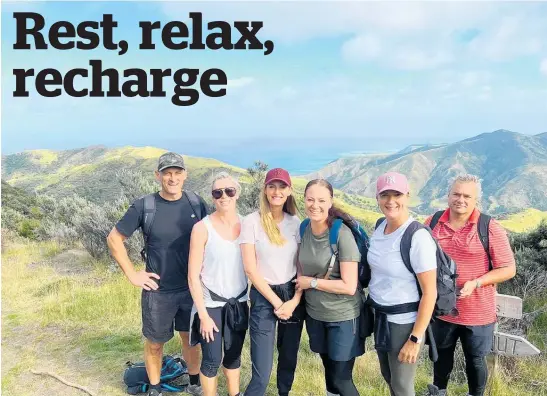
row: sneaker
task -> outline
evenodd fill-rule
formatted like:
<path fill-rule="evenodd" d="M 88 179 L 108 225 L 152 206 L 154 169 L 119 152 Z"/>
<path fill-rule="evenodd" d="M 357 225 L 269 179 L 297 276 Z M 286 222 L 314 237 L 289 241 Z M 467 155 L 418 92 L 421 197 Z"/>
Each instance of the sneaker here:
<path fill-rule="evenodd" d="M 148 392 L 147 396 L 162 396 L 162 392 L 159 392 L 155 389 L 153 389 Z"/>
<path fill-rule="evenodd" d="M 436 386 L 432 384 L 428 384 L 427 387 L 427 391 L 424 396 L 447 396 L 447 390 L 445 389 L 440 389 Z"/>
<path fill-rule="evenodd" d="M 186 391 L 188 393 L 195 396 L 201 396 L 203 395 L 203 391 L 201 386 L 199 385 L 193 385 L 191 384 L 187 386 Z"/>

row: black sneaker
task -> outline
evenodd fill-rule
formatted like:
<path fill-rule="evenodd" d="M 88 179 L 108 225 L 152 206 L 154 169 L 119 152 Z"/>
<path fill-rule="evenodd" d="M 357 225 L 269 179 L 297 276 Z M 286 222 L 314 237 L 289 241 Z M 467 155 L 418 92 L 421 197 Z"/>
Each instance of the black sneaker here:
<path fill-rule="evenodd" d="M 147 396 L 162 396 L 162 392 L 160 391 L 155 390 L 157 389 L 152 389 L 148 392 Z"/>

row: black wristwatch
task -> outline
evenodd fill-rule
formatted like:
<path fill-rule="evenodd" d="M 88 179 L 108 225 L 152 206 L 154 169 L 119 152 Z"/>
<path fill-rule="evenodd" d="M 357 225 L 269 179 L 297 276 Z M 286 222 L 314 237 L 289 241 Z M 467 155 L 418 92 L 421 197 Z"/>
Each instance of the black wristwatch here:
<path fill-rule="evenodd" d="M 422 340 L 422 339 L 415 336 L 411 334 L 409 337 L 409 340 L 417 344 L 421 344 Z"/>

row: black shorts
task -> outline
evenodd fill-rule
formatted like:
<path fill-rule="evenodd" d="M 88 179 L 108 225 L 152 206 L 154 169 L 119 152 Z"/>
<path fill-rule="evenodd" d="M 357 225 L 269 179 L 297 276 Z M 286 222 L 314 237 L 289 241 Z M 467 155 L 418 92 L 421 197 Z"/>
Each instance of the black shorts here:
<path fill-rule="evenodd" d="M 327 354 L 331 360 L 340 361 L 348 361 L 355 357 L 363 355 L 365 351 L 364 346 L 364 342 L 361 338 L 359 328 L 360 322 L 359 317 L 354 319 L 338 322 L 326 322 L 315 320 L 308 315 L 306 319 L 306 328 L 309 338 L 310 348 L 313 352 L 321 354 Z"/>
<path fill-rule="evenodd" d="M 144 336 L 149 340 L 156 343 L 164 343 L 168 341 L 173 337 L 174 331 L 189 332 L 190 317 L 193 301 L 189 290 L 169 293 L 161 293 L 154 291 L 149 291 L 143 290 L 141 302 L 142 316 L 142 331 Z"/>
<path fill-rule="evenodd" d="M 432 327 L 434 334 L 434 338 L 438 349 L 454 348 L 459 338 L 461 341 L 463 350 L 467 355 L 479 357 L 483 357 L 487 355 L 491 352 L 493 343 L 493 335 L 495 323 L 484 325 L 470 326 L 454 324 L 439 319 L 433 322 Z"/>

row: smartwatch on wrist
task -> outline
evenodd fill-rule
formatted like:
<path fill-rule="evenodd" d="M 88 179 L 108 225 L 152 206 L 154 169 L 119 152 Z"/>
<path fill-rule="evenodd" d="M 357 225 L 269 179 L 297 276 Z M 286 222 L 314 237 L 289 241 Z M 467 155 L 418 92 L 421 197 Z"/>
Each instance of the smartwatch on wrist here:
<path fill-rule="evenodd" d="M 419 338 L 415 336 L 412 333 L 409 337 L 409 340 L 417 344 L 421 344 L 422 340 L 422 338 Z"/>

